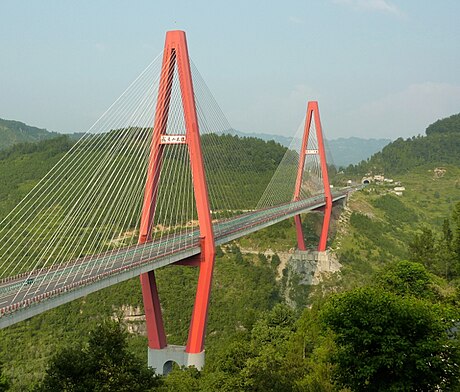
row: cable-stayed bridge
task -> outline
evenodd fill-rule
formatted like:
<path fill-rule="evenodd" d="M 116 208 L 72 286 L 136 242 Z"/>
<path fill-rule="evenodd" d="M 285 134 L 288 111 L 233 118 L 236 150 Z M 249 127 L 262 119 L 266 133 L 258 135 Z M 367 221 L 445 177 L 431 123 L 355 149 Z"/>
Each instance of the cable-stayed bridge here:
<path fill-rule="evenodd" d="M 97 122 L 60 160 L 0 224 L 0 327 L 5 327 L 87 294 L 139 275 L 141 280 L 149 343 L 149 363 L 161 373 L 165 363 L 171 361 L 200 368 L 204 362 L 204 341 L 216 245 L 221 245 L 294 216 L 299 250 L 306 250 L 300 214 L 317 209 L 325 210 L 318 251 L 325 251 L 332 204 L 347 197 L 350 188 L 332 192 L 329 183 L 319 110 L 316 102 L 308 102 L 305 120 L 284 156 L 279 156 L 281 146 L 272 143 L 262 156 L 253 156 L 261 152 L 251 149 L 251 140 L 241 140 L 227 133 L 231 128 L 189 57 L 184 33 L 180 31 L 167 32 L 164 55 L 154 60 Z M 172 264 L 194 266 L 200 269 L 187 347 L 172 347 L 167 345 L 154 273 L 155 269 Z"/>
<path fill-rule="evenodd" d="M 7 307 L 12 317 L 0 318 L 0 326 L 5 327 L 54 307 L 90 293 L 152 270 L 169 265 L 199 254 L 201 250 L 198 229 L 192 232 L 185 234 L 179 233 L 175 236 L 158 240 L 76 260 L 66 265 L 57 265 L 50 269 L 43 269 L 7 278 L 0 283 L 1 305 L 15 303 Z M 324 197 L 316 196 L 300 201 L 247 213 L 215 224 L 215 245 L 221 245 L 302 213 L 322 208 L 325 204 Z M 333 202 L 345 199 L 349 189 L 333 193 Z M 97 268 L 102 265 L 107 265 L 104 269 Z M 183 246 L 187 239 L 188 245 Z"/>

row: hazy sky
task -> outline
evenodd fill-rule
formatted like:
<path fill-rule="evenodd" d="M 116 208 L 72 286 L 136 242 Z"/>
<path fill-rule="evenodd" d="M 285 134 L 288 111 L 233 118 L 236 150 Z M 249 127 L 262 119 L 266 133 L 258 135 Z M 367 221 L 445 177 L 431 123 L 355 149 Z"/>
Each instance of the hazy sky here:
<path fill-rule="evenodd" d="M 114 1 L 82 0 L 12 1 L 0 0 L 0 117 L 20 120 L 29 124 L 61 132 L 84 132 L 162 49 L 166 30 L 181 29 L 187 31 L 190 55 L 233 127 L 242 131 L 292 135 L 300 124 L 308 100 L 318 100 L 327 138 L 350 136 L 382 138 L 406 137 L 423 133 L 427 125 L 439 118 L 460 112 L 460 0 L 390 0 L 216 1 Z"/>

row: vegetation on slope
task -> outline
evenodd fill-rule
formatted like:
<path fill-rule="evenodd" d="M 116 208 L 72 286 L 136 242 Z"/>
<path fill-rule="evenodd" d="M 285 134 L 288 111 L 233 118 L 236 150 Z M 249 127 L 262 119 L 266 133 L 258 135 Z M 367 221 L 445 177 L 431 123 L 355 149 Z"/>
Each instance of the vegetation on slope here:
<path fill-rule="evenodd" d="M 30 142 L 30 143 L 58 137 L 60 135 L 54 132 L 50 132 L 45 129 L 41 129 L 36 127 L 30 126 L 18 121 L 0 119 L 0 149 L 4 149 L 13 146 L 14 144 Z"/>
<path fill-rule="evenodd" d="M 343 273 L 357 274 L 366 276 L 371 271 L 377 269 L 389 261 L 394 261 L 409 258 L 409 244 L 413 241 L 416 234 L 426 229 L 441 234 L 445 219 L 450 219 L 456 204 L 460 199 L 460 168 L 452 165 L 448 165 L 444 167 L 446 171 L 442 177 L 434 176 L 433 165 L 424 165 L 412 170 L 408 173 L 397 177 L 406 188 L 402 196 L 397 196 L 391 192 L 393 188 L 385 185 L 370 185 L 362 191 L 355 193 L 349 201 L 350 215 L 349 224 L 343 227 L 342 234 L 338 236 L 333 245 L 339 255 L 344 268 Z"/>
<path fill-rule="evenodd" d="M 97 326 L 90 334 L 86 345 L 80 342 L 70 347 L 66 347 L 55 354 L 52 359 L 43 380 L 34 390 L 38 392 L 50 392 L 73 391 L 77 392 L 96 391 L 118 391 L 141 392 L 154 390 L 160 383 L 160 379 L 156 377 L 153 369 L 148 368 L 144 362 L 129 352 L 127 345 L 127 333 L 119 322 L 107 321 Z"/>
<path fill-rule="evenodd" d="M 460 134 L 460 113 L 443 119 L 438 120 L 427 127 L 426 132 L 427 135 L 430 135 L 438 133 L 453 133 Z"/>
<path fill-rule="evenodd" d="M 282 304 L 282 281 L 276 280 L 278 260 L 257 255 L 246 255 L 234 244 L 218 250 L 207 334 L 207 363 L 202 373 L 192 369 L 182 371 L 176 370 L 153 388 L 164 391 L 333 391 L 458 390 L 459 352 L 455 327 L 460 319 L 457 309 L 459 300 L 457 277 L 433 268 L 432 252 L 415 257 L 410 247 L 427 225 L 432 232 L 435 245 L 449 236 L 453 258 L 457 256 L 456 245 L 460 239 L 460 225 L 456 214 L 460 190 L 455 185 L 460 177 L 460 168 L 450 164 L 443 178 L 433 178 L 433 163 L 410 171 L 400 178 L 407 186 L 407 192 L 400 198 L 389 194 L 384 186 L 355 193 L 350 201 L 350 220 L 332 243 L 344 267 L 341 275 L 332 277 L 310 292 L 311 309 L 291 309 Z M 126 307 L 143 308 L 137 278 L 57 308 L 0 332 L 0 359 L 4 364 L 3 370 L 15 390 L 26 390 L 41 380 L 56 369 L 56 358 L 74 341 L 89 342 L 88 331 L 97 330 L 107 317 L 121 315 Z M 195 269 L 171 267 L 157 272 L 169 343 L 185 343 L 197 276 Z M 241 241 L 242 245 L 258 249 L 270 246 L 287 250 L 292 246 L 292 222 L 286 221 L 276 227 L 259 232 Z M 144 362 L 146 341 L 141 332 L 143 322 L 124 318 L 132 333 L 127 336 L 127 348 Z M 449 218 L 450 236 L 444 226 L 444 218 Z"/>
<path fill-rule="evenodd" d="M 182 370 L 176 369 L 168 376 L 156 381 L 159 385 L 153 391 L 245 391 L 370 391 L 421 390 L 425 391 L 458 390 L 460 350 L 452 335 L 459 315 L 452 298 L 439 296 L 435 284 L 436 278 L 418 263 L 401 262 L 392 264 L 376 275 L 368 285 L 338 294 L 318 297 L 312 308 L 296 311 L 284 305 L 279 304 L 264 312 L 252 323 L 227 334 L 226 339 L 212 346 L 203 371 L 199 372 L 192 368 Z M 93 348 L 90 337 L 89 348 L 76 350 L 62 349 L 50 361 L 42 386 L 54 380 L 60 386 L 69 379 L 76 386 L 93 381 L 95 374 L 83 370 L 77 383 L 73 370 L 82 368 L 75 360 L 85 354 L 83 364 L 103 350 L 110 352 L 110 348 Z M 57 362 L 64 356 L 68 363 Z M 109 362 L 107 369 L 115 367 Z M 111 380 L 107 380 L 105 385 L 110 385 Z"/>
<path fill-rule="evenodd" d="M 0 220 L 2 220 L 38 182 L 70 148 L 72 144 L 71 140 L 65 136 L 61 136 L 57 138 L 43 141 L 36 143 L 20 143 L 0 152 Z"/>
<path fill-rule="evenodd" d="M 346 170 L 346 175 L 363 175 L 367 173 L 392 175 L 405 173 L 412 169 L 425 164 L 430 163 L 434 165 L 444 165 L 448 164 L 460 166 L 460 113 L 450 117 L 437 121 L 429 126 L 426 130 L 426 136 L 415 136 L 406 140 L 399 138 L 382 149 L 382 151 L 375 154 L 367 160 L 362 162 L 357 165 L 350 165 Z"/>

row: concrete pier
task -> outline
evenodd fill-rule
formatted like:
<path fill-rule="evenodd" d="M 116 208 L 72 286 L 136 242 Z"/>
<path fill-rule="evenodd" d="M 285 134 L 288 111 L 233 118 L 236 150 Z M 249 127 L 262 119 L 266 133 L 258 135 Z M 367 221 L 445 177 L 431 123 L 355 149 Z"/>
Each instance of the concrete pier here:
<path fill-rule="evenodd" d="M 148 348 L 148 366 L 155 369 L 156 374 L 167 375 L 172 369 L 174 363 L 186 367 L 193 366 L 200 370 L 204 367 L 205 351 L 198 353 L 187 353 L 185 350 L 185 346 L 169 345 L 162 349 L 154 349 Z"/>

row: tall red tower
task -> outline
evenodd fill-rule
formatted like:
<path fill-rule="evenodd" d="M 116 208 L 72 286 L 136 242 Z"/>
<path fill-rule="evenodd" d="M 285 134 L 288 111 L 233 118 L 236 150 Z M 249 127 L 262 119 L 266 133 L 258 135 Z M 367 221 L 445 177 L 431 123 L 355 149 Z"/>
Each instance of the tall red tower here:
<path fill-rule="evenodd" d="M 306 118 L 299 159 L 299 163 L 293 200 L 295 201 L 299 200 L 301 193 L 302 178 L 304 170 L 306 155 L 319 155 L 325 199 L 324 216 L 321 234 L 318 249 L 321 252 L 326 250 L 327 239 L 332 209 L 332 198 L 328 176 L 325 150 L 318 105 L 318 101 L 309 101 L 307 107 Z M 299 250 L 306 250 L 306 247 L 302 228 L 300 215 L 296 215 L 295 221 L 298 245 Z M 314 121 L 316 132 L 318 147 L 317 149 L 308 149 L 308 142 L 312 120 Z"/>
<path fill-rule="evenodd" d="M 210 207 L 202 153 L 186 37 L 184 31 L 168 31 L 166 36 L 153 131 L 151 147 L 140 227 L 139 245 L 152 240 L 152 230 L 164 151 L 172 139 L 165 137 L 167 128 L 174 72 L 177 67 L 185 125 L 185 137 L 174 138 L 176 143 L 186 144 L 188 148 L 195 200 L 198 217 L 200 234 L 201 253 L 192 260 L 185 262 L 199 267 L 199 274 L 196 295 L 186 347 L 172 346 L 167 345 L 154 271 L 140 275 L 147 328 L 149 351 L 149 365 L 157 369 L 160 374 L 168 371 L 168 366 L 173 362 L 186 366 L 191 365 L 201 368 L 204 363 L 204 341 L 215 254 L 214 233 L 210 213 Z"/>

